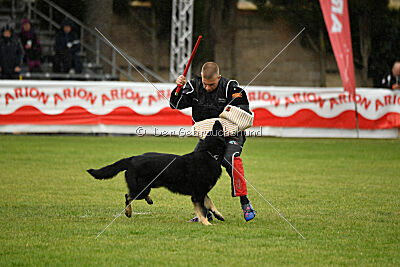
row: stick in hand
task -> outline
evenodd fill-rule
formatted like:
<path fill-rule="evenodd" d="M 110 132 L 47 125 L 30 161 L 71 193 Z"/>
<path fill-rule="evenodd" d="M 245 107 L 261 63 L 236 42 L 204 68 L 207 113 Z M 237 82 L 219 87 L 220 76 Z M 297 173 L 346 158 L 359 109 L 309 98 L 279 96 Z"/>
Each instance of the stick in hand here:
<path fill-rule="evenodd" d="M 186 77 L 187 73 L 189 69 L 194 56 L 196 52 L 198 46 L 202 37 L 202 35 L 201 34 L 198 38 L 198 39 L 192 52 L 188 62 L 185 68 L 183 75 L 184 76 Z M 175 93 L 177 95 L 181 89 L 182 87 L 183 86 L 179 84 Z"/>

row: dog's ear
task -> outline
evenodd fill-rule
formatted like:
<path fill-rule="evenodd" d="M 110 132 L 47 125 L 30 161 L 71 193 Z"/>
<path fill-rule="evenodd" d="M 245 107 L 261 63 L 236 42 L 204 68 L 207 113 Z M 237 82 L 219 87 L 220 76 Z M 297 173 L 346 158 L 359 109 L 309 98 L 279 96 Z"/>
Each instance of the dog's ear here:
<path fill-rule="evenodd" d="M 213 131 L 212 129 L 213 136 L 224 137 L 223 127 L 219 120 L 215 121 L 215 122 L 213 126 Z"/>
<path fill-rule="evenodd" d="M 216 122 L 215 120 L 212 130 L 210 130 L 207 134 L 206 138 L 204 139 L 209 139 L 211 137 L 224 137 L 222 124 L 217 120 Z"/>
<path fill-rule="evenodd" d="M 213 131 L 216 131 L 223 130 L 223 127 L 220 121 L 216 120 L 213 126 Z"/>

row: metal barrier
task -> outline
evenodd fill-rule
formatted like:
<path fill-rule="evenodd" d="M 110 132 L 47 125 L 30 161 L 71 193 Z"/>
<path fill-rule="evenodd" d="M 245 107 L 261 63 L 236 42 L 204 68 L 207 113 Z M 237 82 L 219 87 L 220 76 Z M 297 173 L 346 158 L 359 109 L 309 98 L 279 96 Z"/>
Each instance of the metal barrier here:
<path fill-rule="evenodd" d="M 102 39 L 98 34 L 72 15 L 51 1 L 47 0 L 41 0 L 40 2 L 46 4 L 48 9 L 46 13 L 35 5 L 37 1 L 27 0 L 28 10 L 28 19 L 36 19 L 39 17 L 48 23 L 49 30 L 55 29 L 59 30 L 61 27 L 54 19 L 55 12 L 58 12 L 75 23 L 79 27 L 80 31 L 81 52 L 91 53 L 94 57 L 96 64 L 104 63 L 111 68 L 111 76 L 122 75 L 131 81 L 135 81 L 135 79 L 132 75 L 132 67 L 128 62 L 124 62 L 124 67 L 119 66 L 116 62 L 117 52 L 114 48 Z M 166 82 L 163 78 L 145 66 L 137 60 L 123 52 L 124 56 L 147 76 L 152 78 L 158 82 Z M 111 58 L 101 51 L 101 45 L 111 50 Z M 94 45 L 91 45 L 87 42 L 88 38 L 92 38 Z M 122 51 L 117 46 L 116 48 Z M 125 65 L 127 70 L 124 70 Z M 14 0 L 12 0 L 14 5 Z"/>

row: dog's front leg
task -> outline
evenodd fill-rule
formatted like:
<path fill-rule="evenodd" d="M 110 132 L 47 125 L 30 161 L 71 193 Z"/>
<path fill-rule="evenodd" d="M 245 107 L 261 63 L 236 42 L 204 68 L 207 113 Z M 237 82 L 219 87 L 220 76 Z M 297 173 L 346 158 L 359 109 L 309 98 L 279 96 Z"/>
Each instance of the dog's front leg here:
<path fill-rule="evenodd" d="M 203 198 L 202 202 L 197 201 L 197 199 L 194 199 L 192 196 L 192 200 L 196 214 L 199 219 L 200 222 L 204 225 L 213 225 L 207 220 L 206 215 L 206 210 L 203 204 L 202 206 L 202 203 L 204 203 L 204 199 Z"/>
<path fill-rule="evenodd" d="M 214 204 L 210 198 L 206 194 L 204 201 L 204 206 L 213 213 L 216 218 L 221 221 L 225 221 L 224 217 L 222 215 L 216 208 Z"/>

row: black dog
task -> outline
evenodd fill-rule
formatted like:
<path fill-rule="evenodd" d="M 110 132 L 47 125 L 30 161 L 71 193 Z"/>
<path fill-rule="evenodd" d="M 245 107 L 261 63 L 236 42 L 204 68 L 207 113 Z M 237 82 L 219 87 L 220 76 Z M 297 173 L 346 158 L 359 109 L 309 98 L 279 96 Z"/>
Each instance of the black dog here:
<path fill-rule="evenodd" d="M 146 153 L 138 156 L 122 159 L 112 164 L 97 170 L 93 169 L 86 170 L 97 179 L 106 179 L 111 178 L 120 172 L 125 170 L 125 177 L 130 193 L 125 195 L 126 201 L 126 208 L 125 213 L 127 217 L 131 217 L 132 212 L 131 203 L 133 199 L 145 199 L 149 205 L 153 203 L 149 195 L 151 188 L 165 187 L 173 192 L 191 196 L 197 216 L 204 225 L 210 225 L 206 217 L 207 210 L 211 210 L 217 219 L 224 221 L 222 214 L 216 208 L 207 194 L 215 185 L 221 174 L 221 165 L 225 151 L 225 141 L 223 135 L 223 129 L 220 122 L 216 121 L 213 127 L 213 130 L 208 133 L 202 146 L 198 151 L 180 156 L 179 155 L 156 153 Z"/>

